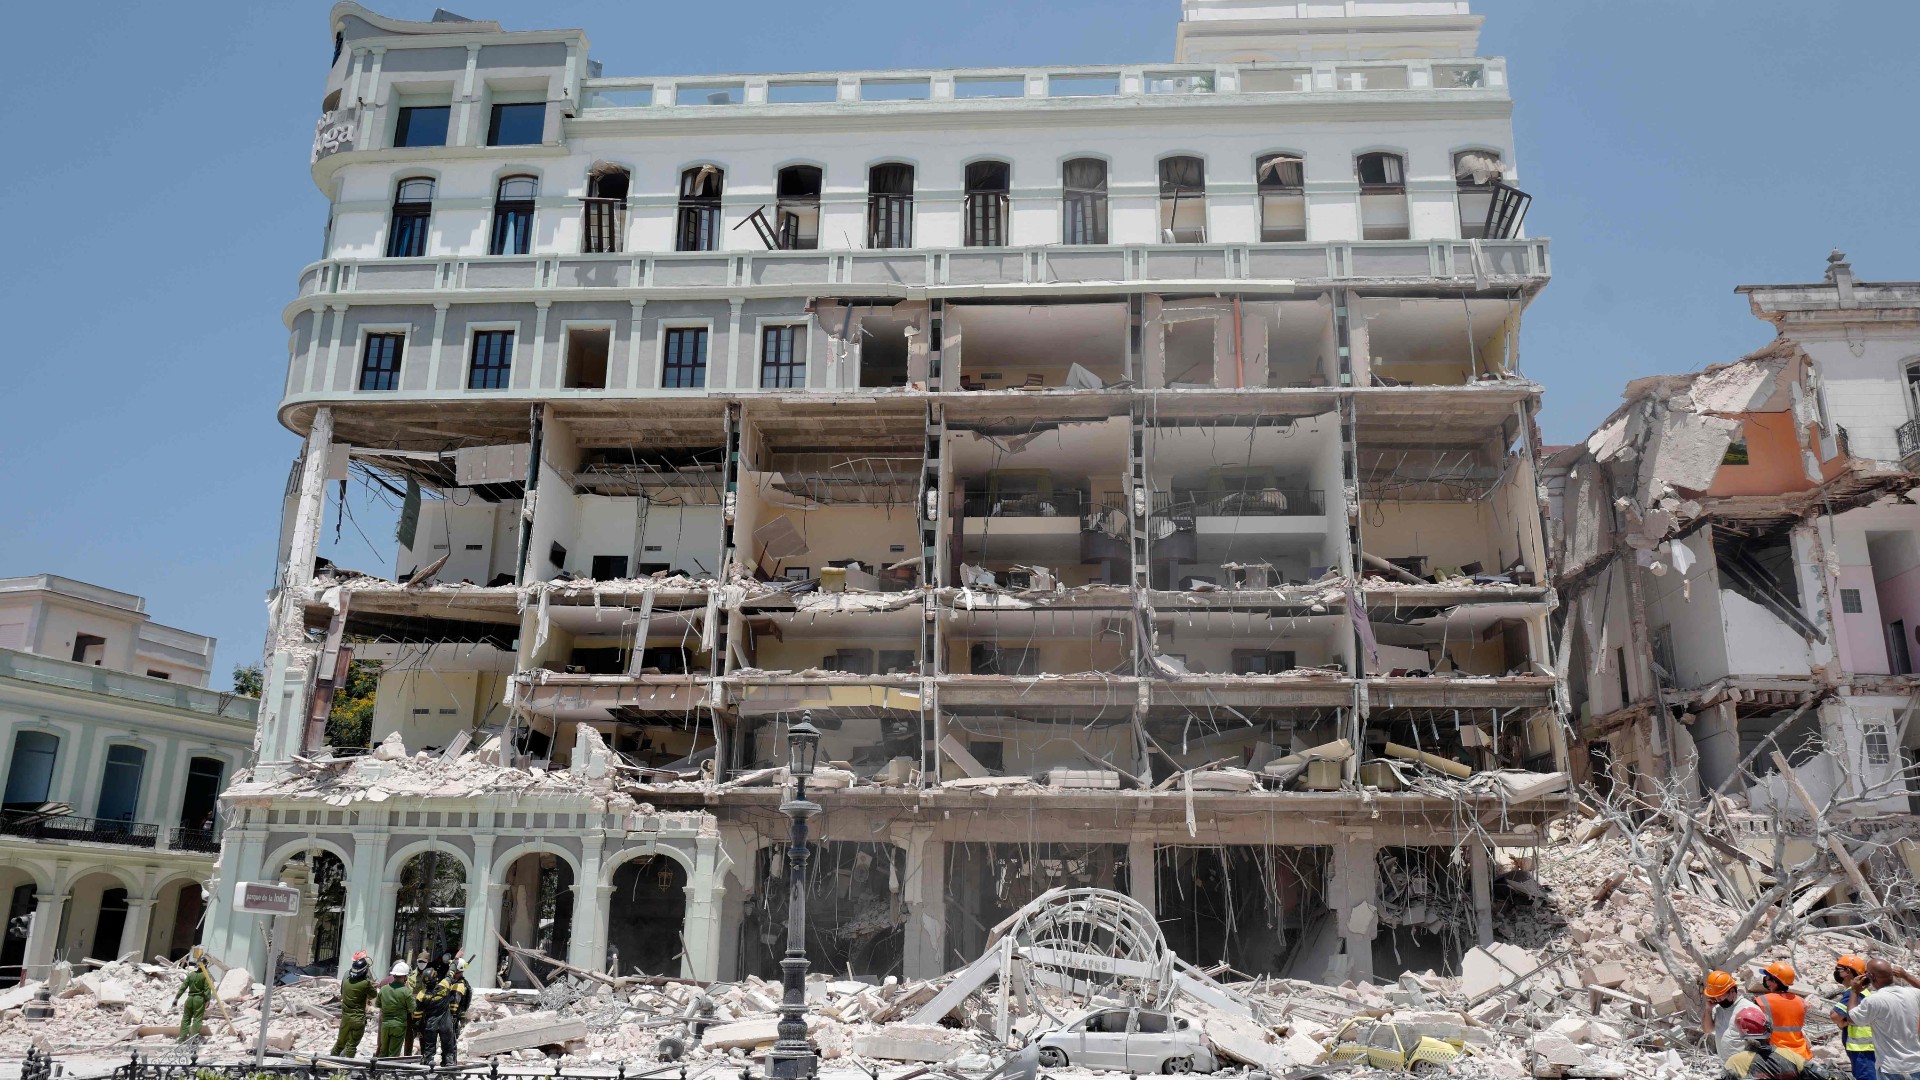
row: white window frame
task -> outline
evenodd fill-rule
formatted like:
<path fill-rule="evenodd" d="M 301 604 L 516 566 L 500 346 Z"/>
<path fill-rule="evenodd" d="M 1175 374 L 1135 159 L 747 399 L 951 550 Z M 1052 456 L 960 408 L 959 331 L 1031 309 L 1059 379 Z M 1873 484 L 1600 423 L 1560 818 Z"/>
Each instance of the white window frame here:
<path fill-rule="evenodd" d="M 814 389 L 814 368 L 811 350 L 814 336 L 815 317 L 809 314 L 784 316 L 772 315 L 755 317 L 753 347 L 755 355 L 751 388 L 754 392 L 765 393 L 796 392 Z M 801 386 L 797 388 L 776 390 L 762 386 L 764 358 L 764 329 L 780 326 L 792 326 L 799 336 L 794 350 L 802 363 L 805 377 Z"/>
<path fill-rule="evenodd" d="M 463 374 L 456 389 L 459 393 L 478 393 L 487 394 L 512 392 L 514 372 L 521 370 L 522 352 L 526 339 L 522 322 L 518 320 L 491 320 L 467 323 L 462 330 L 464 338 L 460 366 Z M 514 333 L 513 357 L 510 361 L 508 386 L 497 390 L 472 388 L 471 383 L 474 338 L 478 332 L 510 330 Z"/>
<path fill-rule="evenodd" d="M 602 394 L 612 387 L 612 369 L 615 359 L 614 345 L 618 335 L 618 321 L 610 319 L 561 319 L 560 326 L 559 366 L 555 388 L 563 393 Z M 608 333 L 607 384 L 599 389 L 570 387 L 565 384 L 569 373 L 569 349 L 572 330 L 604 330 Z"/>
<path fill-rule="evenodd" d="M 410 322 L 398 323 L 368 323 L 357 326 L 357 336 L 353 355 L 354 363 L 350 394 L 369 393 L 379 395 L 398 394 L 402 392 L 399 384 L 391 391 L 361 390 L 360 385 L 364 371 L 366 339 L 373 334 L 399 334 L 403 337 L 400 378 L 404 379 L 414 352 L 414 324 Z"/>
<path fill-rule="evenodd" d="M 714 377 L 716 348 L 718 337 L 714 318 L 688 318 L 662 317 L 656 320 L 653 390 L 664 393 L 691 395 L 705 393 L 716 388 Z M 669 331 L 677 329 L 697 329 L 705 329 L 708 334 L 707 373 L 706 384 L 699 388 L 669 388 L 664 385 L 665 349 Z"/>

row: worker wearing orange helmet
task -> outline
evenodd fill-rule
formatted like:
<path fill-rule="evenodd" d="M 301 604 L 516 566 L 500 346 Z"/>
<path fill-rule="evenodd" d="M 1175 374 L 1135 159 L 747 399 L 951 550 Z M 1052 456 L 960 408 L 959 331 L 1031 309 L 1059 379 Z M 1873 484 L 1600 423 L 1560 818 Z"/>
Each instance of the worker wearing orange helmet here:
<path fill-rule="evenodd" d="M 1790 990 L 1797 978 L 1796 970 L 1784 960 L 1766 964 L 1762 971 L 1763 992 L 1754 1003 L 1761 1009 L 1769 1024 L 1772 1045 L 1792 1052 L 1809 1061 L 1813 1055 L 1812 1046 L 1805 1034 L 1806 1004 L 1804 997 Z"/>
<path fill-rule="evenodd" d="M 1724 971 L 1715 970 L 1708 973 L 1703 985 L 1706 1007 L 1702 1018 L 1701 1033 L 1709 1042 L 1716 1055 L 1723 1061 L 1746 1048 L 1744 1039 L 1735 1027 L 1735 1019 L 1743 1009 L 1754 1008 L 1756 1003 L 1739 991 L 1739 986 L 1733 975 Z"/>
<path fill-rule="evenodd" d="M 1871 1027 L 1853 1017 L 1854 1010 L 1873 992 L 1867 976 L 1867 961 L 1863 956 L 1848 954 L 1836 958 L 1833 976 L 1843 992 L 1830 1006 L 1830 1016 L 1840 1031 L 1844 1049 L 1848 1057 L 1853 1080 L 1878 1080 Z"/>

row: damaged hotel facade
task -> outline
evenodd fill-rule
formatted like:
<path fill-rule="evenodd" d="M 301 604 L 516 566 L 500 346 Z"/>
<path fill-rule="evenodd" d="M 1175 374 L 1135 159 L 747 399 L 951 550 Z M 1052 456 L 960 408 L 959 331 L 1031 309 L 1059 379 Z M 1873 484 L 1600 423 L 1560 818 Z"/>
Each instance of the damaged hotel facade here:
<path fill-rule="evenodd" d="M 1533 845 L 1569 798 L 1535 427 L 1541 388 L 1518 373 L 1518 324 L 1549 276 L 1548 244 L 1525 236 L 1504 61 L 1476 56 L 1480 21 L 1463 2 L 1184 2 L 1173 64 L 636 78 L 603 76 L 581 31 L 511 31 L 476 21 L 399 22 L 339 3 L 312 174 L 330 206 L 323 258 L 298 273 L 281 420 L 306 440 L 288 484 L 255 770 L 229 789 L 206 943 L 224 962 L 264 970 L 264 935 L 231 905 L 236 881 L 300 879 L 312 894 L 290 945 L 300 963 L 464 946 L 483 985 L 505 970 L 501 941 L 588 969 L 718 978 L 775 974 L 784 942 L 784 732 L 804 714 L 823 731 L 807 947 L 818 969 L 866 977 L 926 978 L 973 960 L 1006 914 L 1053 886 L 1102 886 L 1139 899 L 1188 963 L 1323 979 L 1448 967 L 1492 934 L 1490 848 Z M 404 508 L 392 580 L 315 559 L 332 490 L 349 480 L 388 491 Z M 330 701 L 354 662 L 381 665 L 369 751 L 326 745 Z"/>

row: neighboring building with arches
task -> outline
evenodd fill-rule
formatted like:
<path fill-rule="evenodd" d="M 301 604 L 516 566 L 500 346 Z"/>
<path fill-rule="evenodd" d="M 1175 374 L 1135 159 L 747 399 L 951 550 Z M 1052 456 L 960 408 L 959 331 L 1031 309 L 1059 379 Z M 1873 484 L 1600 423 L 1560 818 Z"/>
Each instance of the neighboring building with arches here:
<path fill-rule="evenodd" d="M 0 859 L 0 985 L 43 974 L 57 960 L 163 955 L 177 958 L 200 939 L 205 909 L 203 891 L 220 844 L 219 792 L 250 759 L 257 700 L 207 689 L 215 639 L 154 623 L 140 597 L 53 575 L 0 578 Z"/>

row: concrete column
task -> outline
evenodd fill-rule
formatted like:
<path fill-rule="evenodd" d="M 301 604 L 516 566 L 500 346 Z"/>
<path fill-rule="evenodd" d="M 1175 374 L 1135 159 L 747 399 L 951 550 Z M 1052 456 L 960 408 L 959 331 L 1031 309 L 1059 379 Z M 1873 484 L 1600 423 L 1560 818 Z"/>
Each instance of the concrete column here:
<path fill-rule="evenodd" d="M 491 833 L 474 834 L 474 872 L 465 885 L 466 906 L 463 922 L 462 950 L 469 958 L 481 956 L 484 944 L 491 943 L 498 906 L 492 903 L 492 871 L 495 836 Z M 477 962 L 468 966 L 468 977 L 470 981 L 484 974 L 487 982 L 472 984 L 491 986 L 492 968 L 481 972 Z"/>
<path fill-rule="evenodd" d="M 1127 847 L 1128 887 L 1130 896 L 1157 916 L 1157 868 L 1155 858 L 1155 845 L 1151 838 L 1129 840 Z"/>
<path fill-rule="evenodd" d="M 257 916 L 236 912 L 233 907 L 234 891 L 242 881 L 260 881 L 265 839 L 264 831 L 255 829 L 235 829 L 230 827 L 224 835 L 225 847 L 221 880 L 208 916 L 208 926 L 214 929 L 208 937 L 207 947 L 214 957 L 229 967 L 244 968 L 259 975 L 264 969 L 265 958 L 261 938 L 257 930 Z"/>
<path fill-rule="evenodd" d="M 1378 881 L 1378 846 L 1369 837 L 1357 837 L 1334 848 L 1333 880 L 1329 898 L 1348 962 L 1346 976 L 1358 980 L 1371 980 L 1373 976 L 1373 943 L 1378 925 L 1363 925 L 1357 930 L 1351 917 L 1354 909 L 1362 903 L 1377 903 Z"/>
<path fill-rule="evenodd" d="M 904 887 L 907 915 L 905 939 L 904 974 L 907 979 L 924 979 L 938 976 L 946 970 L 943 961 L 946 949 L 946 901 L 945 868 L 946 843 L 932 839 L 934 830 L 931 826 L 918 826 L 906 831 L 906 877 Z"/>
<path fill-rule="evenodd" d="M 608 916 L 605 904 L 607 897 L 599 888 L 603 861 L 604 834 L 590 833 L 582 838 L 583 850 L 579 874 L 573 886 L 574 903 L 568 963 L 587 970 L 601 971 L 605 964 L 604 930 Z"/>
<path fill-rule="evenodd" d="M 388 936 L 381 935 L 382 907 L 390 919 L 394 898 L 382 885 L 389 836 L 383 831 L 361 831 L 355 830 L 352 863 L 345 868 L 346 876 L 341 948 L 342 956 L 350 957 L 358 951 L 367 951 L 372 968 L 384 972 L 390 965 Z"/>
<path fill-rule="evenodd" d="M 513 916 L 508 928 L 507 938 L 510 943 L 521 948 L 533 948 L 537 940 L 537 920 L 539 900 L 539 859 L 522 856 L 511 863 L 506 877 L 513 901 Z"/>
<path fill-rule="evenodd" d="M 467 970 L 471 985 L 490 987 L 499 985 L 496 975 L 499 967 L 501 950 L 497 939 L 500 913 L 508 884 L 503 880 L 488 882 L 485 892 L 483 919 L 485 933 L 479 936 L 477 945 L 472 954 L 475 958 Z"/>
<path fill-rule="evenodd" d="M 48 977 L 55 958 L 56 942 L 66 905 L 70 897 L 67 893 L 53 894 L 36 894 L 36 907 L 31 921 L 23 959 L 24 978 L 43 980 Z"/>
<path fill-rule="evenodd" d="M 683 929 L 682 977 L 704 980 L 717 979 L 722 926 L 720 914 L 725 895 L 724 875 L 730 862 L 721 850 L 719 836 L 701 836 L 696 842 L 695 866 L 688 883 L 685 922 Z"/>
<path fill-rule="evenodd" d="M 283 581 L 287 586 L 301 586 L 312 582 L 314 560 L 324 522 L 325 490 L 333 433 L 333 415 L 330 407 L 322 406 L 316 410 L 305 444 L 301 475 L 296 496 L 298 500 Z"/>
<path fill-rule="evenodd" d="M 146 947 L 151 928 L 152 914 L 156 901 L 152 899 L 140 899 L 128 898 L 128 910 L 120 941 L 117 947 L 116 957 L 123 957 L 130 953 L 134 955 L 137 962 L 149 962 Z"/>
<path fill-rule="evenodd" d="M 1478 843 L 1470 845 L 1470 864 L 1472 891 L 1476 920 L 1477 944 L 1483 948 L 1494 944 L 1494 936 L 1489 851 Z"/>

